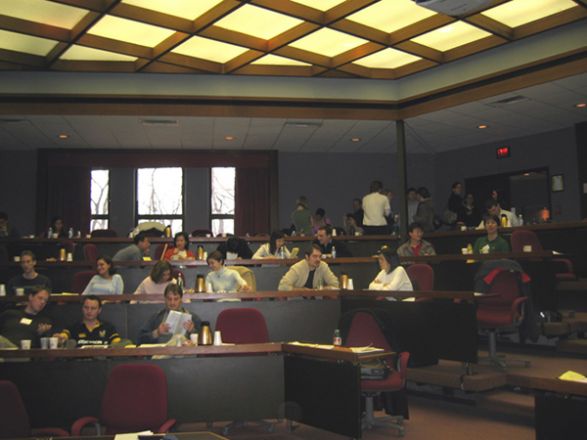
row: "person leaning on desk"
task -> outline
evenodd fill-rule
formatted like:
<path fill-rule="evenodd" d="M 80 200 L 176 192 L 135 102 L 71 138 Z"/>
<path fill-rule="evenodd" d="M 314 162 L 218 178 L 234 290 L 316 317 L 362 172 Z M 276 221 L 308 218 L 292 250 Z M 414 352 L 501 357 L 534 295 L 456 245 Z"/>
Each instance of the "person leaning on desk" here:
<path fill-rule="evenodd" d="M 483 217 L 483 221 L 487 235 L 478 238 L 474 243 L 473 250 L 474 254 L 506 253 L 510 253 L 510 247 L 508 242 L 498 234 L 500 221 L 496 214 L 487 214 Z"/>
<path fill-rule="evenodd" d="M 290 267 L 289 271 L 283 276 L 279 283 L 278 290 L 283 291 L 309 289 L 318 289 L 322 288 L 331 289 L 339 289 L 339 280 L 332 272 L 327 264 L 321 260 L 322 253 L 319 245 L 313 244 L 310 250 L 305 253 L 305 258 L 297 263 Z"/>

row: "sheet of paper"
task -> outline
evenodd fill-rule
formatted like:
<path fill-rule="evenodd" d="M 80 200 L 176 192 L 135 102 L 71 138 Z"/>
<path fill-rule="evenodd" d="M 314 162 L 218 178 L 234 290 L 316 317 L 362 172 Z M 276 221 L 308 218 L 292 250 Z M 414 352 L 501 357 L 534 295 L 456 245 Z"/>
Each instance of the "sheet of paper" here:
<path fill-rule="evenodd" d="M 147 430 L 149 431 L 145 431 L 134 433 L 116 434 L 114 438 L 114 440 L 138 440 L 138 436 L 141 435 L 153 435 L 153 431 Z"/>
<path fill-rule="evenodd" d="M 384 351 L 384 349 L 370 346 L 366 346 L 364 347 L 350 347 L 351 351 L 354 353 L 367 353 L 380 352 Z"/>
<path fill-rule="evenodd" d="M 184 323 L 191 320 L 191 315 L 188 313 L 184 313 L 171 310 L 166 319 L 165 323 L 169 325 L 169 333 L 174 334 L 184 334 L 185 332 Z"/>

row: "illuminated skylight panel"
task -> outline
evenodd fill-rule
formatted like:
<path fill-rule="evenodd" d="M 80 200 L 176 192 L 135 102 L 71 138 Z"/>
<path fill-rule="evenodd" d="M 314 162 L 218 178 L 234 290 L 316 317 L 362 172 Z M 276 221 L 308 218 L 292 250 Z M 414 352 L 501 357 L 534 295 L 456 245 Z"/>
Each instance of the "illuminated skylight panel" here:
<path fill-rule="evenodd" d="M 0 49 L 2 49 L 19 52 L 40 56 L 45 56 L 54 48 L 58 41 L 56 41 L 43 38 L 30 36 L 18 33 L 8 31 L 0 30 Z"/>
<path fill-rule="evenodd" d="M 222 1 L 223 0 L 167 0 L 163 1 L 159 0 L 123 0 L 122 3 L 147 9 L 190 20 L 194 20 L 204 14 Z"/>
<path fill-rule="evenodd" d="M 353 49 L 367 42 L 366 40 L 341 32 L 326 28 L 323 28 L 308 35 L 290 44 L 290 46 L 310 52 L 317 53 L 324 56 L 331 57 L 335 56 Z"/>
<path fill-rule="evenodd" d="M 421 58 L 392 48 L 388 48 L 375 53 L 355 61 L 353 63 L 364 67 L 378 69 L 395 69 L 408 64 L 421 60 Z"/>
<path fill-rule="evenodd" d="M 297 3 L 325 12 L 344 2 L 346 0 L 318 0 L 320 1 L 314 0 L 291 0 L 296 3 Z"/>
<path fill-rule="evenodd" d="M 271 54 L 261 57 L 250 64 L 257 65 L 263 65 L 286 66 L 311 66 L 311 64 L 296 60 L 292 59 Z"/>
<path fill-rule="evenodd" d="M 462 22 L 455 22 L 432 31 L 412 39 L 411 41 L 418 43 L 443 52 L 492 35 L 488 32 L 482 30 L 478 28 Z"/>
<path fill-rule="evenodd" d="M 173 50 L 172 52 L 183 55 L 220 63 L 225 63 L 246 52 L 248 49 L 243 47 L 217 41 L 197 36 L 194 36 Z"/>
<path fill-rule="evenodd" d="M 574 7 L 579 6 L 571 0 L 513 0 L 483 12 L 482 14 L 492 19 L 502 23 L 512 28 L 541 19 Z"/>
<path fill-rule="evenodd" d="M 87 14 L 87 10 L 42 0 L 4 0 L 0 2 L 0 13 L 4 15 L 30 21 L 67 29 L 71 29 Z"/>
<path fill-rule="evenodd" d="M 175 32 L 172 30 L 112 16 L 105 16 L 92 27 L 87 33 L 90 34 L 152 48 L 156 46 Z"/>
<path fill-rule="evenodd" d="M 432 11 L 416 5 L 412 0 L 383 0 L 379 2 L 347 17 L 348 20 L 352 21 L 377 29 L 386 33 L 391 33 L 432 16 L 436 14 Z"/>
<path fill-rule="evenodd" d="M 85 61 L 123 61 L 132 62 L 136 61 L 136 57 L 106 51 L 77 45 L 73 45 L 61 55 L 60 59 L 64 60 Z"/>
<path fill-rule="evenodd" d="M 215 23 L 215 26 L 249 35 L 266 40 L 268 40 L 302 23 L 301 20 L 282 14 L 270 11 L 266 9 L 250 5 L 244 5 L 222 19 Z"/>

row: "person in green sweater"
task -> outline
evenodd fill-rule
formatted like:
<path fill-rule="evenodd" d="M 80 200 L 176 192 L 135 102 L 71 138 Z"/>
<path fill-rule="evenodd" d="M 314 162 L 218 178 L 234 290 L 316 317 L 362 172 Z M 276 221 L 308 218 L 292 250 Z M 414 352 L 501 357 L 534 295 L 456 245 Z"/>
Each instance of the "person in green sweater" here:
<path fill-rule="evenodd" d="M 487 233 L 487 236 L 480 237 L 475 241 L 473 250 L 475 254 L 504 253 L 510 252 L 510 247 L 508 242 L 498 234 L 500 222 L 499 218 L 495 215 L 491 214 L 486 214 L 483 219 L 485 229 Z"/>

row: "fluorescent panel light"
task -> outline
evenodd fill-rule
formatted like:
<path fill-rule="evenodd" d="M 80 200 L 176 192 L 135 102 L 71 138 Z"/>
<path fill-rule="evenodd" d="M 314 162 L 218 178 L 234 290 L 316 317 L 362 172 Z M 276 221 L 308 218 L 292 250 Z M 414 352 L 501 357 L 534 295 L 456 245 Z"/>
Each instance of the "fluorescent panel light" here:
<path fill-rule="evenodd" d="M 310 66 L 311 64 L 280 56 L 269 54 L 258 59 L 251 63 L 255 65 L 266 65 L 287 66 Z"/>
<path fill-rule="evenodd" d="M 308 35 L 290 44 L 290 46 L 310 52 L 312 52 L 329 57 L 335 56 L 353 49 L 367 42 L 366 40 L 352 36 L 348 34 L 327 28 L 323 28 Z"/>
<path fill-rule="evenodd" d="M 190 20 L 194 20 L 221 2 L 223 0 L 167 0 L 163 1 L 159 0 L 123 0 L 122 3 L 131 5 L 186 19 Z"/>
<path fill-rule="evenodd" d="M 30 21 L 47 24 L 53 26 L 68 29 L 72 29 L 88 12 L 87 10 L 42 0 L 4 0 L 0 2 L 0 13 L 4 15 Z"/>
<path fill-rule="evenodd" d="M 148 47 L 154 47 L 173 34 L 173 30 L 163 28 L 113 16 L 105 16 L 94 25 L 87 33 L 90 34 L 112 39 L 126 42 Z"/>
<path fill-rule="evenodd" d="M 54 48 L 57 43 L 57 41 L 22 34 L 8 31 L 0 30 L 0 49 L 4 49 L 19 52 L 41 56 L 45 56 Z"/>
<path fill-rule="evenodd" d="M 411 0 L 383 0 L 347 17 L 347 19 L 382 31 L 386 33 L 391 33 L 427 18 L 435 15 L 435 12 L 417 5 Z"/>
<path fill-rule="evenodd" d="M 490 33 L 463 22 L 455 22 L 424 34 L 411 40 L 412 41 L 443 52 L 492 35 Z"/>
<path fill-rule="evenodd" d="M 78 45 L 74 45 L 68 49 L 61 55 L 60 59 L 64 60 L 87 61 L 121 61 L 134 62 L 137 58 L 132 56 L 86 47 Z"/>
<path fill-rule="evenodd" d="M 352 63 L 369 68 L 377 68 L 394 69 L 411 63 L 422 59 L 421 58 L 395 49 L 388 48 L 375 53 L 355 61 Z"/>
<path fill-rule="evenodd" d="M 482 14 L 506 25 L 513 28 L 524 24 L 538 20 L 563 11 L 574 7 L 578 7 L 577 3 L 570 0 L 513 0 L 483 12 Z"/>
<path fill-rule="evenodd" d="M 215 23 L 215 26 L 249 35 L 266 40 L 268 40 L 302 23 L 303 21 L 286 15 L 270 11 L 266 9 L 250 5 L 244 5 L 227 16 Z"/>
<path fill-rule="evenodd" d="M 176 48 L 172 52 L 187 56 L 220 63 L 225 63 L 246 52 L 248 49 L 243 47 L 217 41 L 197 36 L 194 36 Z"/>

